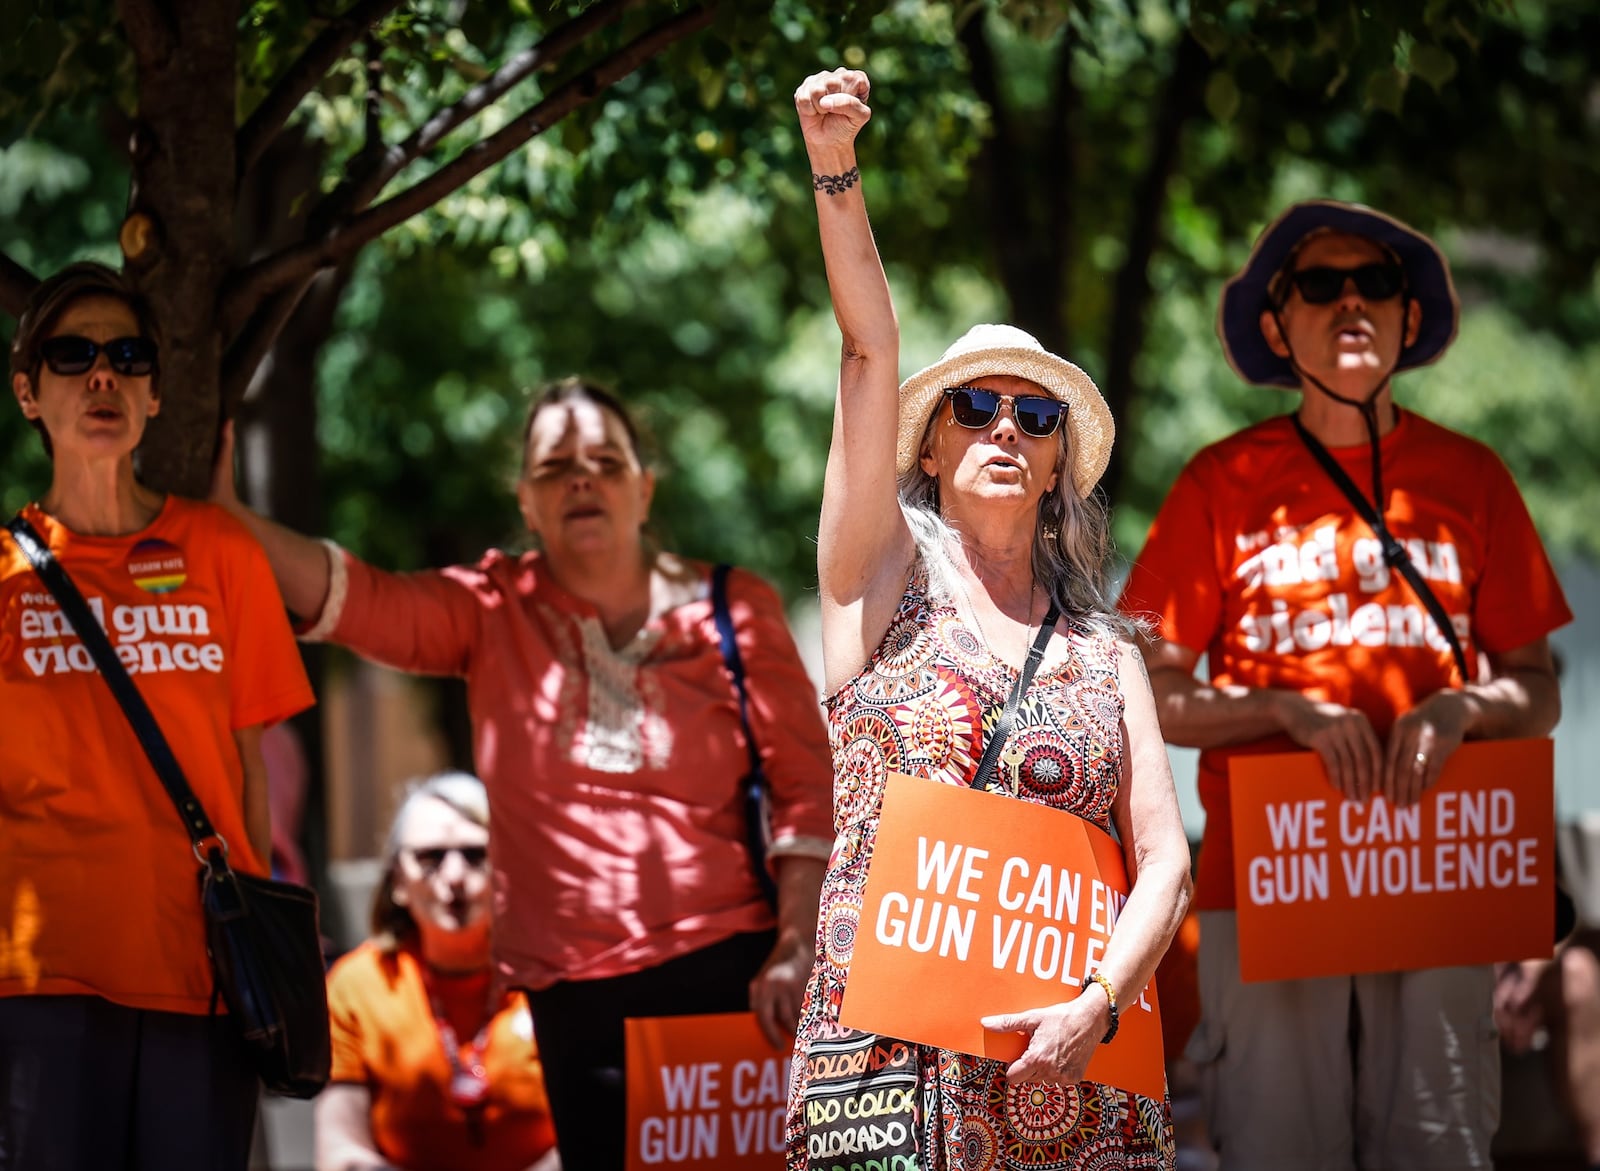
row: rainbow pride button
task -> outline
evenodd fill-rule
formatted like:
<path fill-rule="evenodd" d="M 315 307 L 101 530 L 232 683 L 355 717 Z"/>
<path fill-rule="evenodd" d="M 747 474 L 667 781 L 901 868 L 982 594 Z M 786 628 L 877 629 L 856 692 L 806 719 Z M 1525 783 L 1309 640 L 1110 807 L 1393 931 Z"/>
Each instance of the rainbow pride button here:
<path fill-rule="evenodd" d="M 139 542 L 132 548 L 127 561 L 127 568 L 135 586 L 147 592 L 157 594 L 169 593 L 179 588 L 186 580 L 186 564 L 183 554 L 177 547 L 163 540 L 151 538 Z"/>

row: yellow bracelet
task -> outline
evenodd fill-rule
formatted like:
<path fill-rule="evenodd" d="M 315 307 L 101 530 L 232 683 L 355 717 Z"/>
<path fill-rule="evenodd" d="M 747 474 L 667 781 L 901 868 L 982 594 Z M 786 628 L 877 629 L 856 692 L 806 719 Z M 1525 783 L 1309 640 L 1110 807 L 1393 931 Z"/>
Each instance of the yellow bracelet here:
<path fill-rule="evenodd" d="M 1105 1044 L 1110 1042 L 1116 1034 L 1119 1026 L 1119 1013 L 1116 993 L 1109 979 L 1097 970 L 1085 976 L 1082 987 L 1086 988 L 1090 982 L 1098 984 L 1104 991 L 1109 1003 L 1110 1024 L 1100 1043 Z"/>

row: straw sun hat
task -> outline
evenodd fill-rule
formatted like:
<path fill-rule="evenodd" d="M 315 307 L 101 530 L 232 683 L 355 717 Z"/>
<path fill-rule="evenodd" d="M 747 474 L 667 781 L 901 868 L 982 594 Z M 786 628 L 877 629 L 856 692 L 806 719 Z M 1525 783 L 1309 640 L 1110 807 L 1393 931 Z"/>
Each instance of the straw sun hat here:
<path fill-rule="evenodd" d="M 978 324 L 951 345 L 937 362 L 905 380 L 899 388 L 899 428 L 896 465 L 898 473 L 906 473 L 916 461 L 927 424 L 947 388 L 962 386 L 985 376 L 1007 375 L 1031 380 L 1067 405 L 1066 424 L 1069 430 L 1074 487 L 1080 498 L 1088 496 L 1106 468 L 1116 429 L 1109 408 L 1091 378 L 1079 367 L 1045 350 L 1033 336 L 1016 327 L 999 324 Z"/>

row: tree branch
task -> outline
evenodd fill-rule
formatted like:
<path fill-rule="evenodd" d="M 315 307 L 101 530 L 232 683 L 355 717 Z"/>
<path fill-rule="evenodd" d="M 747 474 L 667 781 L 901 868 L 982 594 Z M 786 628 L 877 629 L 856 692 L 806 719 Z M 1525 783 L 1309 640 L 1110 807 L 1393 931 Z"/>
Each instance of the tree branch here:
<path fill-rule="evenodd" d="M 176 32 L 165 6 L 152 0 L 118 0 L 116 7 L 119 19 L 130 46 L 139 60 L 147 63 L 164 58 L 174 50 L 177 37 Z"/>
<path fill-rule="evenodd" d="M 1145 339 L 1147 310 L 1152 293 L 1148 269 L 1160 240 L 1170 179 L 1176 168 L 1185 126 L 1203 110 L 1202 89 L 1211 69 L 1210 58 L 1191 34 L 1184 32 L 1175 50 L 1173 63 L 1152 128 L 1152 138 L 1146 166 L 1135 189 L 1127 238 L 1127 252 L 1115 282 L 1104 391 L 1107 402 L 1116 418 L 1124 419 L 1133 394 L 1133 367 Z M 1117 497 L 1122 459 L 1116 455 L 1104 481 L 1113 500 Z"/>
<path fill-rule="evenodd" d="M 242 321 L 261 298 L 353 255 L 362 246 L 442 199 L 678 41 L 707 26 L 715 16 L 712 7 L 690 8 L 658 25 L 557 88 L 542 101 L 486 139 L 470 147 L 426 178 L 382 203 L 332 226 L 323 234 L 260 259 L 235 273 L 223 298 L 223 327 Z"/>
<path fill-rule="evenodd" d="M 272 88 L 252 112 L 239 132 L 236 146 L 238 174 L 242 177 L 257 163 L 267 146 L 280 131 L 302 101 L 373 24 L 399 5 L 400 0 L 357 0 L 350 9 L 333 20 L 279 77 Z"/>
<path fill-rule="evenodd" d="M 0 308 L 14 317 L 20 317 L 34 288 L 40 280 L 3 252 L 0 252 Z"/>
<path fill-rule="evenodd" d="M 537 44 L 509 59 L 486 80 L 471 89 L 452 105 L 434 114 L 398 147 L 399 157 L 382 175 L 385 184 L 406 164 L 430 153 L 448 133 L 484 109 L 532 74 L 559 60 L 594 33 L 615 23 L 629 11 L 642 5 L 646 0 L 602 0 L 578 16 L 553 30 Z"/>
<path fill-rule="evenodd" d="M 312 273 L 275 292 L 257 309 L 241 332 L 228 346 L 223 358 L 220 384 L 222 411 L 225 418 L 236 418 L 245 395 L 257 371 L 315 279 L 316 274 Z"/>
<path fill-rule="evenodd" d="M 1061 307 L 1071 303 L 1071 267 L 1069 259 L 1076 218 L 1077 122 L 1082 107 L 1073 69 L 1076 38 L 1070 21 L 1063 33 L 1054 70 L 1053 103 L 1041 169 L 1046 269 L 1054 281 L 1058 319 L 1054 322 L 1061 344 L 1067 342 L 1068 322 L 1060 319 Z"/>
<path fill-rule="evenodd" d="M 1060 194 L 1053 191 L 1039 196 L 1033 172 L 1025 157 L 1026 147 L 1000 92 L 996 60 L 984 30 L 984 8 L 979 8 L 962 27 L 958 34 L 967 54 L 973 89 L 990 110 L 993 134 L 982 142 L 976 172 L 981 175 L 989 232 L 1001 281 L 1010 302 L 1012 321 L 1038 338 L 1048 348 L 1060 350 L 1063 325 L 1059 299 L 1060 269 L 1051 267 L 1046 248 L 1040 248 L 1039 210 L 1042 202 Z"/>
<path fill-rule="evenodd" d="M 348 176 L 314 208 L 307 221 L 315 227 L 331 224 L 369 206 L 404 167 L 431 152 L 450 133 L 536 72 L 560 60 L 595 32 L 615 23 L 629 11 L 642 5 L 647 0 L 604 0 L 552 31 L 537 44 L 509 59 L 487 79 L 470 90 L 455 103 L 433 114 L 403 142 L 389 147 L 371 147 L 352 167 Z"/>

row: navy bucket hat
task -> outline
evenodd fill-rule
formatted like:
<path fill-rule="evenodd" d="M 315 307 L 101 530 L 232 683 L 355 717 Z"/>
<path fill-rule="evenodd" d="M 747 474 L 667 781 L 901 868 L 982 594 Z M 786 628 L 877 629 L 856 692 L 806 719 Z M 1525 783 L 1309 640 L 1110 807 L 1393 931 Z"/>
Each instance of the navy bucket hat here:
<path fill-rule="evenodd" d="M 1244 267 L 1222 290 L 1216 329 L 1229 364 L 1248 383 L 1298 389 L 1300 382 L 1287 359 L 1272 352 L 1260 328 L 1260 313 L 1270 305 L 1269 286 L 1303 240 L 1312 232 L 1329 231 L 1368 238 L 1390 250 L 1404 268 L 1408 295 L 1422 308 L 1418 337 L 1400 353 L 1395 372 L 1426 365 L 1436 360 L 1448 347 L 1458 331 L 1459 303 L 1446 259 L 1433 241 L 1400 221 L 1363 205 L 1327 200 L 1316 200 L 1294 204 L 1260 234 Z"/>

